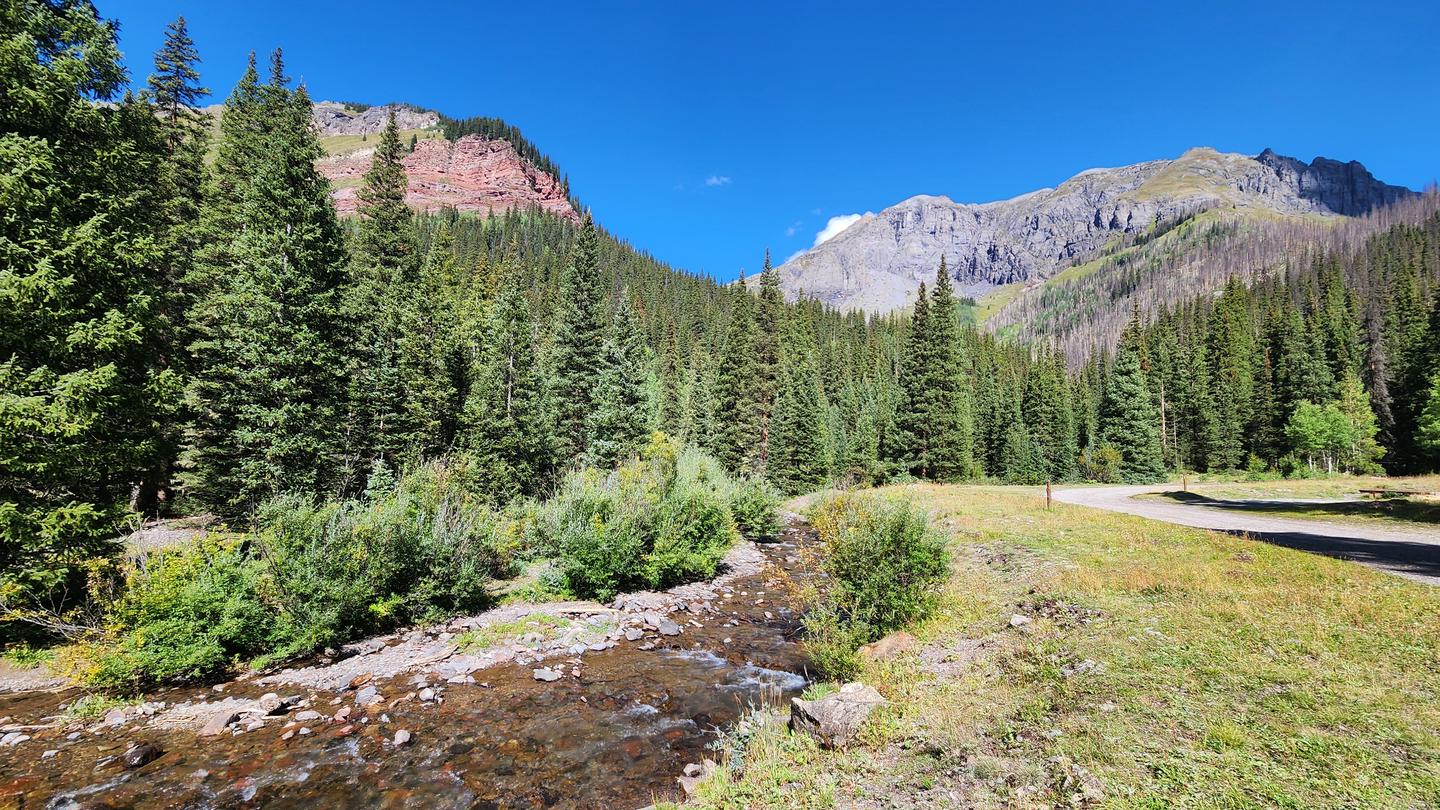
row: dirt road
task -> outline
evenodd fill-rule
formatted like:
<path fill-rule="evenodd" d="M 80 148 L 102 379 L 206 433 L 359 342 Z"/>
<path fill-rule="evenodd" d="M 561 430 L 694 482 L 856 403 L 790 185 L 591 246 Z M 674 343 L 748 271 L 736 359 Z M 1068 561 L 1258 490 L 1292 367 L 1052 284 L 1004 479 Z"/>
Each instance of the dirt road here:
<path fill-rule="evenodd" d="M 1166 500 L 1134 497 L 1141 494 L 1178 490 L 1175 484 L 1091 487 L 1056 490 L 1055 498 L 1062 502 L 1129 514 L 1186 526 L 1248 535 L 1266 542 L 1353 561 L 1404 577 L 1433 584 L 1440 584 L 1440 532 L 1424 532 L 1255 514 L 1221 506 L 1180 503 Z"/>

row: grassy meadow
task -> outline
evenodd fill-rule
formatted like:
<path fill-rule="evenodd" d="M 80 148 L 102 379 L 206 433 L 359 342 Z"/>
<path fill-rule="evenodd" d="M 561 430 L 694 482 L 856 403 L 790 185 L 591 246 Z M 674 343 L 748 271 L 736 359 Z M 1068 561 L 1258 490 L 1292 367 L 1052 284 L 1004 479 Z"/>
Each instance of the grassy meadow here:
<path fill-rule="evenodd" d="M 1125 808 L 1408 808 L 1440 805 L 1440 590 L 1353 564 L 1224 535 L 1060 504 L 1048 512 L 1033 490 L 916 484 L 880 492 L 913 499 L 949 532 L 954 563 L 940 611 L 914 629 L 919 645 L 889 662 L 867 662 L 858 679 L 878 687 L 889 701 L 848 751 L 822 751 L 807 739 L 785 733 L 783 716 L 759 714 L 722 742 L 732 766 L 702 782 L 695 800 L 702 807 L 1047 807 L 1067 805 Z M 1012 627 L 1015 613 L 1032 622 Z"/>

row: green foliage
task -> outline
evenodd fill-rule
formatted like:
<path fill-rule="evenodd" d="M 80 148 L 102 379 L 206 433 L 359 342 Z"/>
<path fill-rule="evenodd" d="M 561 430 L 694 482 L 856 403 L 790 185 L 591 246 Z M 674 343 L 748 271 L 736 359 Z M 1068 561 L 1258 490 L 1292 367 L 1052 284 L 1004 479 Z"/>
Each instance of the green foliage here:
<path fill-rule="evenodd" d="M 730 507 L 731 481 L 715 459 L 695 449 L 685 448 L 657 432 L 639 456 L 608 472 L 589 467 L 571 474 L 541 515 L 541 532 L 545 545 L 558 554 L 568 587 L 579 596 L 606 599 L 626 590 L 663 588 L 713 575 L 721 558 L 739 535 Z"/>
<path fill-rule="evenodd" d="M 279 640 L 277 617 L 263 600 L 262 567 L 240 539 L 209 536 L 188 548 L 162 551 L 125 564 L 123 592 L 111 608 L 105 633 L 114 643 L 101 647 L 88 678 L 95 685 L 111 688 L 141 685 L 157 681 L 197 679 L 220 674 L 240 661 L 262 654 Z"/>
<path fill-rule="evenodd" d="M 489 604 L 487 585 L 492 579 L 510 573 L 515 543 L 511 526 L 463 486 L 470 474 L 463 461 L 433 462 L 386 486 L 384 473 L 372 476 L 372 487 L 364 499 L 317 504 L 305 495 L 283 495 L 262 505 L 254 534 L 237 537 L 205 537 L 191 547 L 161 552 L 125 564 L 120 596 L 111 603 L 102 637 L 93 641 L 91 683 L 111 687 L 213 677 L 248 662 L 282 659 L 392 627 L 478 610 Z"/>
<path fill-rule="evenodd" d="M 0 621 L 22 617 L 38 606 L 60 610 L 87 560 L 110 554 L 133 490 L 152 492 L 172 436 L 166 426 L 176 420 L 180 376 L 156 358 L 167 356 L 174 329 L 167 308 L 168 183 L 156 183 L 165 174 L 165 138 L 153 111 L 132 96 L 118 97 L 126 78 L 117 47 L 115 24 L 100 20 L 90 3 L 17 1 L 0 5 L 0 234 L 0 605 Z"/>
<path fill-rule="evenodd" d="M 1127 483 L 1147 483 L 1163 479 L 1165 472 L 1160 441 L 1159 419 L 1140 360 L 1137 319 L 1127 333 L 1130 337 L 1122 340 L 1117 356 L 1114 369 L 1108 382 L 1102 410 L 1103 440 L 1120 453 L 1120 478 Z"/>
<path fill-rule="evenodd" d="M 768 478 L 785 494 L 798 494 L 820 488 L 828 482 L 830 465 L 824 395 L 815 356 L 814 338 L 804 326 L 791 329 L 784 347 L 779 393 L 770 423 L 769 457 L 767 463 Z"/>
<path fill-rule="evenodd" d="M 775 539 L 779 534 L 781 527 L 778 515 L 780 496 L 768 482 L 755 476 L 743 475 L 735 479 L 729 493 L 728 503 L 737 528 L 746 539 L 758 542 Z"/>
<path fill-rule="evenodd" d="M 845 652 L 927 616 L 934 607 L 939 585 L 948 578 L 950 557 L 945 536 L 930 525 L 926 514 L 909 503 L 855 495 L 843 495 L 825 501 L 811 510 L 810 518 L 825 545 L 824 569 L 829 577 L 816 608 L 808 612 L 806 624 L 812 638 L 812 659 L 840 671 L 825 671 L 829 676 L 844 677 L 855 663 Z"/>
<path fill-rule="evenodd" d="M 1440 459 L 1440 373 L 1433 375 L 1427 394 L 1426 403 L 1420 414 L 1418 432 L 1418 440 L 1421 447 L 1429 451 L 1433 457 Z"/>
<path fill-rule="evenodd" d="M 597 387 L 594 396 L 594 410 L 589 417 L 587 463 L 603 468 L 611 467 L 638 451 L 649 435 L 653 413 L 654 373 L 649 349 L 643 341 L 628 293 L 623 292 L 614 310 L 612 322 L 602 346 Z"/>

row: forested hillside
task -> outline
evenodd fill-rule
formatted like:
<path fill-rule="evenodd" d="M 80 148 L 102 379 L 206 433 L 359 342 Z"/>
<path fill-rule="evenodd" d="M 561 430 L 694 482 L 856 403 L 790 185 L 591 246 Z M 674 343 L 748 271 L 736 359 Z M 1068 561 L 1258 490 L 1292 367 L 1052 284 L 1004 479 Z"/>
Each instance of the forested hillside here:
<path fill-rule="evenodd" d="M 1319 241 L 1299 225 L 1257 229 L 1190 215 L 1120 247 L 1089 274 L 1092 294 L 1123 301 L 1130 282 L 1178 243 L 1202 258 L 1206 282 L 1226 284 L 1219 298 L 1171 293 L 1142 308 L 1114 351 L 1072 362 L 1107 335 L 1054 305 L 1002 340 L 973 327 L 943 260 L 907 315 L 842 314 L 809 299 L 787 304 L 768 258 L 755 290 L 682 273 L 608 236 L 588 215 L 579 223 L 537 208 L 484 217 L 450 211 L 417 217 L 406 204 L 405 145 L 392 117 L 356 190 L 358 218 L 341 222 L 315 161 L 322 155 L 305 87 L 294 87 L 277 50 L 263 79 L 254 61 L 228 97 L 214 144 L 202 110 L 198 58 L 181 19 L 172 25 L 143 93 L 126 94 L 112 27 L 80 4 L 36 7 L 5 21 L 34 51 L 3 66 L 0 144 L 10 182 L 0 187 L 0 258 L 0 561 L 8 616 L 74 599 L 125 528 L 146 517 L 205 512 L 243 528 L 274 498 L 347 501 L 434 461 L 467 469 L 466 492 L 495 507 L 551 494 L 571 469 L 611 470 L 636 455 L 657 429 L 712 454 L 732 476 L 766 481 L 786 493 L 902 479 L 1155 480 L 1174 470 L 1422 470 L 1440 467 L 1440 222 L 1434 197 L 1329 230 Z"/>

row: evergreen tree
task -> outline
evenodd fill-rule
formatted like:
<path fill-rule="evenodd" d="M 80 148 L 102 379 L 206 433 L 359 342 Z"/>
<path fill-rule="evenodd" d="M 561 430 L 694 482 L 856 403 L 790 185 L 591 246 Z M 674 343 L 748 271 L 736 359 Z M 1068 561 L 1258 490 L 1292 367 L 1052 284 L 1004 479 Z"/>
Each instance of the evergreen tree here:
<path fill-rule="evenodd" d="M 1058 356 L 1046 356 L 1037 360 L 1027 374 L 1021 409 L 1028 429 L 1029 442 L 1040 459 L 1040 478 L 1050 481 L 1066 481 L 1075 477 L 1078 452 L 1073 416 L 1063 362 Z"/>
<path fill-rule="evenodd" d="M 653 411 L 653 372 L 650 350 L 643 340 L 627 290 L 621 294 L 602 348 L 600 373 L 595 398 L 595 407 L 588 431 L 590 442 L 586 455 L 587 463 L 603 468 L 612 467 L 633 455 L 644 445 L 651 430 Z"/>
<path fill-rule="evenodd" d="M 736 286 L 729 317 L 729 325 L 717 368 L 715 386 L 715 453 L 731 473 L 758 472 L 761 464 L 759 447 L 762 416 L 757 387 L 756 333 L 752 297 L 746 290 L 742 279 Z"/>
<path fill-rule="evenodd" d="M 932 360 L 930 352 L 934 344 L 931 335 L 930 302 L 925 285 L 922 281 L 918 292 L 898 378 L 898 400 L 896 404 L 894 429 L 888 433 L 889 442 L 884 454 L 894 470 L 927 478 L 932 472 L 927 465 L 931 448 L 931 427 L 927 405 L 930 370 Z"/>
<path fill-rule="evenodd" d="M 5 58 L 0 59 L 0 281 L 0 611 L 0 620 L 18 618 L 14 611 L 64 592 L 63 584 L 80 585 L 79 565 L 109 552 L 131 499 L 170 451 L 166 425 L 175 419 L 181 381 L 173 366 L 156 362 L 168 349 L 166 245 L 169 207 L 165 185 L 156 183 L 167 159 L 162 130 L 150 108 L 127 96 L 114 103 L 125 80 L 113 24 L 99 19 L 91 3 L 16 1 L 0 5 Z"/>
<path fill-rule="evenodd" d="M 784 304 L 778 272 L 772 267 L 768 249 L 765 254 L 762 273 L 759 278 L 759 293 L 755 311 L 755 337 L 754 408 L 759 430 L 754 455 L 754 470 L 761 475 L 766 475 L 771 442 L 771 421 L 781 383 L 781 326 L 784 313 Z"/>
<path fill-rule="evenodd" d="M 570 262 L 561 280 L 560 299 L 555 316 L 551 369 L 551 399 L 555 408 L 556 426 L 556 452 L 563 464 L 582 455 L 590 444 L 588 429 L 596 404 L 595 400 L 602 362 L 601 355 L 606 329 L 601 317 L 604 295 L 600 273 L 596 227 L 588 212 L 571 252 Z"/>
<path fill-rule="evenodd" d="M 404 466 L 426 440 L 427 417 L 411 408 L 412 389 L 421 382 L 404 373 L 410 364 L 401 353 L 401 344 L 408 322 L 419 316 L 413 310 L 431 303 L 418 301 L 418 265 L 410 212 L 405 202 L 407 187 L 399 129 L 392 109 L 357 195 L 359 223 L 354 245 L 352 279 L 347 302 L 355 329 L 357 367 L 351 379 L 350 402 L 354 412 L 351 442 L 358 469 L 369 469 L 376 459 L 384 459 L 393 470 Z"/>
<path fill-rule="evenodd" d="M 1440 469 L 1440 371 L 1432 376 L 1425 403 L 1420 412 L 1417 431 L 1417 444 L 1427 454 L 1425 458 L 1426 467 L 1432 471 Z"/>
<path fill-rule="evenodd" d="M 829 460 L 826 450 L 826 407 L 820 381 L 813 336 L 805 327 L 791 327 L 784 348 L 780 389 L 772 419 L 769 467 L 771 481 L 785 494 L 798 494 L 820 488 L 829 478 Z"/>
<path fill-rule="evenodd" d="M 1121 460 L 1120 472 L 1124 481 L 1131 483 L 1147 483 L 1164 479 L 1165 474 L 1159 436 L 1159 418 L 1140 361 L 1138 320 L 1133 322 L 1118 346 L 1113 372 L 1108 381 L 1101 415 L 1103 440 L 1119 452 Z"/>
<path fill-rule="evenodd" d="M 313 167 L 323 153 L 311 125 L 311 103 L 304 89 L 290 91 L 279 51 L 275 52 L 269 84 L 258 86 L 252 62 L 232 96 L 222 119 L 222 138 L 201 222 L 207 241 L 191 280 L 197 296 L 191 320 L 197 338 L 191 347 L 195 366 L 188 393 L 194 415 L 188 456 L 190 485 L 198 497 L 226 516 L 239 516 L 282 489 L 321 494 L 345 486 L 341 456 L 350 334 L 342 307 L 347 259 L 327 180 Z"/>
<path fill-rule="evenodd" d="M 550 475 L 552 458 L 552 431 L 536 349 L 530 308 L 518 275 L 510 274 L 506 280 L 487 320 L 472 386 L 465 402 L 465 418 L 459 443 L 478 461 L 480 486 L 498 503 L 504 503 L 515 497 L 538 494 Z"/>
<path fill-rule="evenodd" d="M 964 364 L 960 352 L 957 309 L 946 261 L 942 255 L 932 291 L 929 318 L 927 364 L 921 369 L 923 381 L 915 401 L 929 432 L 928 452 L 923 465 L 930 475 L 941 480 L 952 480 L 973 475 L 974 429 L 971 398 Z"/>

